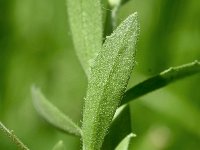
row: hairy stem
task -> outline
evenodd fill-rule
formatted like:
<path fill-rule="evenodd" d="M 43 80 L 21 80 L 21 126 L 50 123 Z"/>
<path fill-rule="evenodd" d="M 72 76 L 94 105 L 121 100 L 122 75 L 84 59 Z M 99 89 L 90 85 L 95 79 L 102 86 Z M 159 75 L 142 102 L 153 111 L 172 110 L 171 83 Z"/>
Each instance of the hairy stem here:
<path fill-rule="evenodd" d="M 0 122 L 0 130 L 2 130 L 5 134 L 5 135 L 9 137 L 11 141 L 17 145 L 21 150 L 29 150 L 31 149 L 27 148 L 27 146 L 22 143 L 18 137 L 14 134 L 12 130 L 10 130 L 7 128 Z"/>

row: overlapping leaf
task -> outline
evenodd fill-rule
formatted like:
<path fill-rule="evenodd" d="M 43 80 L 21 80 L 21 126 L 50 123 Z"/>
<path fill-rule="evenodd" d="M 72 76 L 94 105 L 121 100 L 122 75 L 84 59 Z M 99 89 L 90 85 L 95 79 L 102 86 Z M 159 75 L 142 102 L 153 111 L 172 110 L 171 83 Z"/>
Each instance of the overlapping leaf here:
<path fill-rule="evenodd" d="M 102 17 L 100 0 L 67 0 L 67 5 L 69 21 L 73 38 L 74 45 L 78 56 L 81 63 L 87 75 L 89 74 L 90 62 L 91 60 L 95 58 L 97 54 L 100 50 L 102 45 L 102 36 L 103 32 L 102 23 Z"/>
<path fill-rule="evenodd" d="M 64 114 L 57 108 L 46 99 L 40 91 L 40 90 L 34 87 L 32 89 L 32 93 L 33 101 L 35 108 L 40 115 L 48 122 L 52 125 L 61 130 L 67 133 L 79 136 L 81 136 L 81 129 L 68 117 Z"/>
<path fill-rule="evenodd" d="M 169 69 L 164 71 L 159 74 L 148 79 L 144 81 L 129 89 L 124 95 L 121 105 L 126 103 L 137 98 L 150 92 L 163 87 L 178 80 L 185 78 L 195 74 L 200 73 L 200 62 L 198 61 L 194 61 L 194 62 L 186 64 L 176 67 L 169 68 Z"/>
<path fill-rule="evenodd" d="M 96 150 L 100 149 L 108 128 L 112 120 L 114 114 L 126 88 L 128 81 L 134 65 L 135 46 L 136 44 L 139 29 L 137 19 L 137 12 L 131 15 L 125 20 L 119 26 L 106 40 L 104 44 L 102 49 L 95 60 L 95 61 L 91 68 L 91 76 L 89 80 L 87 95 L 85 101 L 85 105 L 83 117 L 83 143 L 84 149 Z"/>

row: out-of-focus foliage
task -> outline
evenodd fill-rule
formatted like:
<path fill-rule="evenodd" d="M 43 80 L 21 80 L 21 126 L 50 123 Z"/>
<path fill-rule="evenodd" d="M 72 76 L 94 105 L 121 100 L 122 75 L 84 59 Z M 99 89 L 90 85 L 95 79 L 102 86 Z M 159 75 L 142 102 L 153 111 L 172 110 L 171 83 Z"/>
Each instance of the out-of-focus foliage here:
<path fill-rule="evenodd" d="M 8 127 L 14 130 L 16 135 L 31 149 L 36 150 L 44 150 L 51 149 L 59 140 L 63 140 L 67 149 L 74 150 L 80 150 L 79 139 L 59 132 L 38 117 L 31 102 L 30 88 L 33 83 L 41 87 L 46 95 L 52 100 L 51 102 L 72 118 L 75 122 L 79 123 L 81 118 L 83 98 L 86 90 L 86 78 L 83 71 L 80 66 L 73 48 L 66 10 L 65 0 L 58 1 L 48 0 L 0 0 L 0 120 Z M 120 8 L 118 16 L 118 24 L 133 12 L 138 11 L 141 27 L 140 39 L 138 45 L 137 60 L 138 64 L 136 67 L 131 79 L 130 87 L 141 81 L 150 75 L 154 75 L 171 66 L 177 66 L 200 58 L 200 8 L 200 2 L 196 0 L 152 0 L 148 1 L 140 0 L 130 0 Z M 200 123 L 199 119 L 200 113 L 200 94 L 199 90 L 200 76 L 197 75 L 178 82 L 158 91 L 140 98 L 140 100 L 131 103 L 132 131 L 137 134 L 130 146 L 137 150 L 175 150 L 180 149 L 185 150 L 189 149 L 198 150 L 200 146 Z M 13 150 L 18 149 L 2 134 L 0 134 L 0 149 Z M 102 11 L 110 11 L 103 7 Z"/>

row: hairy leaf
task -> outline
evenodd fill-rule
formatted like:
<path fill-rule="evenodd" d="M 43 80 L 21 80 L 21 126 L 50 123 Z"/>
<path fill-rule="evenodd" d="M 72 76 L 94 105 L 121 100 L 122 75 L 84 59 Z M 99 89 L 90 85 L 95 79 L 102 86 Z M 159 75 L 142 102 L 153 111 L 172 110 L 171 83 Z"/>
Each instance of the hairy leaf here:
<path fill-rule="evenodd" d="M 48 122 L 52 125 L 61 130 L 67 133 L 79 136 L 81 136 L 81 129 L 68 117 L 64 114 L 57 108 L 46 99 L 40 91 L 40 90 L 33 87 L 32 89 L 32 93 L 33 101 L 35 108 L 41 117 L 42 117 Z"/>
<path fill-rule="evenodd" d="M 94 63 L 91 68 L 91 76 L 89 79 L 88 89 L 85 101 L 85 106 L 83 114 L 83 143 L 84 149 L 88 150 L 96 150 L 100 149 L 108 128 L 112 120 L 113 116 L 126 89 L 128 81 L 134 65 L 135 47 L 139 30 L 138 26 L 137 17 L 137 13 L 131 15 L 125 20 L 119 26 L 106 40 L 104 44 L 102 49 L 96 58 Z"/>
<path fill-rule="evenodd" d="M 127 102 L 133 100 L 154 90 L 158 89 L 167 85 L 173 82 L 174 81 L 193 75 L 197 73 L 200 73 L 200 64 L 198 61 L 194 61 L 194 62 L 186 64 L 176 67 L 174 67 L 162 72 L 158 75 L 155 76 L 148 79 L 128 90 L 123 98 L 122 103 L 124 107 L 127 106 Z M 187 129 L 191 130 L 193 133 L 193 131 L 198 135 L 200 135 L 198 131 L 192 129 L 197 129 L 194 127 L 196 123 L 195 119 L 198 118 L 198 113 L 193 113 L 195 112 L 195 108 L 190 108 L 190 104 L 183 104 L 176 100 L 179 99 L 175 97 L 171 94 L 166 91 L 165 90 L 165 94 L 162 93 L 161 95 L 165 95 L 166 99 L 169 99 L 164 101 L 167 104 L 163 105 L 163 102 L 159 103 L 160 99 L 156 100 L 155 97 L 162 97 L 160 96 L 151 96 L 149 95 L 147 99 L 143 102 L 149 107 L 152 107 L 153 109 L 161 111 L 165 113 L 168 112 L 172 112 L 170 114 L 168 113 L 167 115 L 179 121 L 180 119 L 181 124 L 185 125 Z M 109 145 L 117 144 L 114 142 L 116 141 L 114 137 L 118 137 L 120 136 L 115 136 L 115 132 L 113 132 L 113 127 L 120 129 L 121 129 L 122 123 L 121 123 L 124 118 L 127 118 L 128 113 L 124 111 L 120 111 L 118 115 L 120 117 L 114 119 L 111 125 L 109 134 L 107 135 L 103 144 L 104 149 L 105 147 Z M 186 115 L 180 115 L 183 114 L 184 110 L 191 110 L 193 111 L 188 111 L 192 114 Z M 130 118 L 128 122 L 128 119 L 127 122 L 126 127 L 130 122 Z M 178 106 L 174 109 L 170 106 Z M 129 132 L 127 129 L 127 134 L 131 133 L 131 129 Z M 184 118 L 188 116 L 193 116 L 186 119 Z M 169 106 L 169 110 L 167 111 L 167 110 L 168 105 Z M 112 145 L 112 147 L 108 149 L 114 149 Z M 161 94 L 157 93 L 156 95 L 160 95 Z M 187 105 L 187 109 L 186 108 Z"/>
<path fill-rule="evenodd" d="M 69 21 L 73 38 L 75 48 L 79 59 L 83 67 L 83 68 L 87 75 L 89 74 L 90 62 L 91 60 L 95 58 L 97 54 L 100 50 L 102 46 L 102 36 L 103 32 L 102 25 L 102 17 L 100 0 L 67 0 L 67 5 Z"/>

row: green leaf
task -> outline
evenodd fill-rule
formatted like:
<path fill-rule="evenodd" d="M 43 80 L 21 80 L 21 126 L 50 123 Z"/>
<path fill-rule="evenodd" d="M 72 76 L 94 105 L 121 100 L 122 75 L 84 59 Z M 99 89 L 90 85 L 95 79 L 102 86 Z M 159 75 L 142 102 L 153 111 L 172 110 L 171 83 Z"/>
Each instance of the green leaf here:
<path fill-rule="evenodd" d="M 135 134 L 131 133 L 125 137 L 122 141 L 121 143 L 120 141 L 120 143 L 116 148 L 115 150 L 129 150 L 129 147 L 131 139 L 136 136 Z"/>
<path fill-rule="evenodd" d="M 121 105 L 122 105 L 131 101 L 137 98 L 155 90 L 163 87 L 173 82 L 195 74 L 200 73 L 200 62 L 196 61 L 176 67 L 169 68 L 168 70 L 164 71 L 159 74 L 144 81 L 138 84 L 127 91 L 124 95 Z"/>
<path fill-rule="evenodd" d="M 68 117 L 64 114 L 57 108 L 46 99 L 40 91 L 40 90 L 34 87 L 33 86 L 32 91 L 33 103 L 35 107 L 35 108 L 41 117 L 42 117 L 48 122 L 52 125 L 61 130 L 67 133 L 79 136 L 81 136 L 81 129 Z"/>
<path fill-rule="evenodd" d="M 65 148 L 64 144 L 62 140 L 60 140 L 60 142 L 59 140 L 57 144 L 56 142 L 56 144 L 53 148 L 52 150 L 65 150 Z"/>
<path fill-rule="evenodd" d="M 194 130 L 197 129 L 196 125 L 196 121 L 199 115 L 198 111 L 193 107 L 188 104 L 183 103 L 183 101 L 179 102 L 176 97 L 171 94 L 165 90 L 163 90 L 165 94 L 161 93 L 161 94 L 157 93 L 156 96 L 149 95 L 148 98 L 143 101 L 147 106 L 153 108 L 154 110 L 162 112 L 171 118 L 176 118 L 173 120 L 175 120 L 180 124 L 184 125 L 188 130 L 190 130 L 199 136 L 200 131 Z M 135 86 L 126 92 L 124 97 L 123 98 L 128 100 L 132 100 L 137 98 L 156 89 L 160 88 L 177 80 L 193 75 L 197 73 L 200 73 L 200 65 L 198 61 L 194 61 L 194 62 L 168 69 L 169 70 L 164 71 L 158 75 L 151 78 Z M 112 130 L 113 122 L 117 128 L 118 125 L 118 129 L 122 129 L 120 127 L 121 125 L 120 120 L 115 123 L 114 119 L 111 125 L 110 131 L 106 137 L 103 146 L 106 147 L 110 141 L 109 140 L 110 137 L 112 137 L 114 140 L 115 134 Z M 163 97 L 160 95 L 165 95 L 165 97 L 167 97 L 165 101 L 160 102 L 160 99 L 155 100 L 155 97 Z M 126 118 L 128 114 L 123 112 L 122 110 L 119 114 L 120 118 Z M 122 101 L 123 106 L 127 106 L 126 102 Z M 129 132 L 127 129 L 127 133 L 131 133 L 131 129 Z M 188 119 L 187 116 L 191 116 Z M 126 124 L 129 124 L 128 120 Z M 189 111 L 184 111 L 186 110 L 191 110 Z M 165 102 L 164 106 L 163 102 Z M 111 145 L 114 143 L 110 143 Z M 182 114 L 187 113 L 184 115 Z M 110 136 L 109 138 L 108 135 Z"/>
<path fill-rule="evenodd" d="M 24 144 L 23 143 L 14 133 L 13 131 L 8 129 L 1 121 L 0 123 L 0 130 L 3 131 L 4 134 L 15 144 L 16 144 L 17 147 L 22 150 L 29 150 L 29 148 Z"/>
<path fill-rule="evenodd" d="M 89 78 L 88 89 L 85 101 L 85 105 L 83 115 L 83 145 L 84 149 L 88 150 L 98 150 L 101 148 L 103 140 L 106 134 L 115 112 L 126 89 L 128 81 L 134 65 L 135 48 L 138 34 L 139 30 L 137 19 L 137 13 L 131 15 L 125 20 L 119 26 L 106 40 L 104 44 L 102 49 L 96 58 L 94 63 L 91 68 L 91 77 Z"/>
<path fill-rule="evenodd" d="M 102 146 L 102 150 L 106 149 L 107 150 L 111 150 L 115 149 L 120 142 L 129 134 L 132 132 L 131 127 L 131 121 L 130 110 L 129 105 L 124 105 L 119 108 L 118 108 L 116 112 L 113 120 L 111 125 L 109 129 L 109 133 L 107 134 L 105 138 Z"/>
<path fill-rule="evenodd" d="M 69 21 L 73 38 L 74 45 L 79 59 L 83 67 L 83 68 L 87 75 L 89 75 L 90 61 L 91 61 L 96 57 L 97 53 L 101 50 L 102 44 L 103 29 L 102 26 L 102 17 L 100 0 L 67 0 L 67 5 Z"/>

